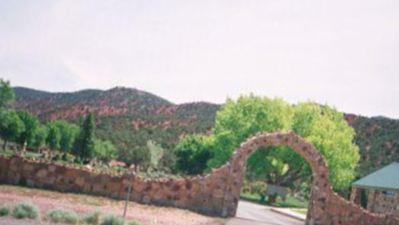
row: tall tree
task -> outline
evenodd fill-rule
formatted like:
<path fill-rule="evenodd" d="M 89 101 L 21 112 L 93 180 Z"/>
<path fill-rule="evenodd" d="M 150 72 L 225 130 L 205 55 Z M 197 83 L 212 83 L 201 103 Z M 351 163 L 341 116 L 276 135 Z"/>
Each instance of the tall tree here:
<path fill-rule="evenodd" d="M 15 94 L 11 86 L 9 81 L 6 81 L 0 78 L 0 108 L 4 108 L 5 107 L 15 99 Z"/>
<path fill-rule="evenodd" d="M 117 150 L 115 146 L 110 141 L 106 140 L 95 139 L 94 142 L 94 154 L 96 158 L 104 162 L 106 162 L 111 160 L 117 158 Z"/>
<path fill-rule="evenodd" d="M 217 112 L 215 124 L 213 131 L 215 143 L 213 148 L 215 149 L 214 156 L 209 162 L 209 167 L 217 167 L 223 165 L 231 157 L 234 150 L 242 141 L 259 132 L 270 132 L 278 130 L 287 130 L 290 128 L 292 121 L 293 111 L 292 107 L 281 99 L 270 99 L 252 95 L 248 96 L 243 96 L 237 99 L 237 101 L 227 100 L 226 104 Z"/>
<path fill-rule="evenodd" d="M 212 158 L 213 154 L 210 148 L 211 144 L 211 140 L 207 137 L 196 135 L 190 135 L 185 138 L 177 145 L 175 149 L 176 161 L 176 168 L 177 170 L 190 175 L 203 173 L 207 167 L 208 160 Z"/>
<path fill-rule="evenodd" d="M 53 122 L 55 127 L 59 130 L 60 136 L 60 149 L 65 152 L 69 152 L 72 150 L 74 142 L 76 138 L 79 133 L 79 127 L 74 124 L 68 123 L 67 121 L 63 120 L 57 120 Z"/>
<path fill-rule="evenodd" d="M 21 144 L 22 150 L 25 150 L 27 145 L 32 146 L 39 124 L 39 120 L 35 117 L 24 111 L 18 111 L 17 113 L 20 119 L 23 123 L 25 128 L 19 135 L 17 139 L 17 143 Z"/>
<path fill-rule="evenodd" d="M 292 106 L 280 99 L 272 99 L 257 97 L 252 95 L 240 97 L 237 101 L 228 100 L 217 114 L 215 126 L 213 132 L 215 157 L 210 160 L 208 166 L 215 167 L 224 164 L 231 156 L 235 148 L 239 147 L 240 143 L 258 132 L 271 132 L 289 130 L 293 130 L 313 144 L 325 158 L 330 169 L 330 178 L 333 186 L 337 191 L 349 187 L 355 173 L 355 168 L 359 159 L 358 147 L 354 143 L 354 130 L 344 121 L 343 114 L 327 106 L 322 106 L 312 103 L 302 103 L 296 106 Z M 310 179 L 311 172 L 304 160 L 292 150 L 284 146 L 270 148 L 266 151 L 256 151 L 248 160 L 248 174 L 255 178 L 265 179 L 267 182 L 286 186 L 292 184 L 301 179 Z"/>
<path fill-rule="evenodd" d="M 149 149 L 138 146 L 138 147 L 132 149 L 124 148 L 119 149 L 118 156 L 119 160 L 131 165 L 134 165 L 135 170 L 138 171 L 139 169 L 139 165 L 142 169 L 143 167 L 145 168 L 149 166 L 150 165 L 151 155 Z"/>
<path fill-rule="evenodd" d="M 321 106 L 317 104 L 309 102 L 298 104 L 295 108 L 295 112 L 293 121 L 292 130 L 311 142 L 320 152 L 326 159 L 330 172 L 330 180 L 335 190 L 339 191 L 349 187 L 352 181 L 355 177 L 355 171 L 360 157 L 358 145 L 354 144 L 355 132 L 346 122 L 343 114 L 332 108 L 327 106 Z M 307 168 L 307 164 L 303 162 L 301 165 L 305 168 Z M 305 169 L 306 173 L 310 174 L 310 169 Z"/>
<path fill-rule="evenodd" d="M 4 110 L 0 110 L 0 135 L 4 142 L 3 146 L 3 150 L 5 150 L 7 145 L 8 140 L 9 141 L 17 141 L 17 140 L 19 136 L 24 130 L 25 129 L 24 124 L 21 120 L 18 115 L 15 111 Z"/>
<path fill-rule="evenodd" d="M 38 150 L 45 145 L 46 141 L 47 133 L 47 127 L 44 125 L 40 124 L 37 129 L 35 135 L 33 139 L 32 147 L 37 149 Z"/>
<path fill-rule="evenodd" d="M 55 122 L 50 122 L 46 124 L 47 128 L 47 132 L 46 143 L 49 148 L 53 150 L 57 150 L 60 148 L 60 144 L 61 136 L 60 132 L 58 128 L 54 123 Z"/>
<path fill-rule="evenodd" d="M 92 157 L 93 156 L 94 148 L 94 137 L 95 139 L 94 132 L 95 128 L 94 115 L 95 114 L 91 113 L 86 116 L 86 117 L 81 127 L 80 133 L 78 137 L 75 142 L 74 149 L 74 153 L 79 157 L 82 159 L 86 160 Z"/>

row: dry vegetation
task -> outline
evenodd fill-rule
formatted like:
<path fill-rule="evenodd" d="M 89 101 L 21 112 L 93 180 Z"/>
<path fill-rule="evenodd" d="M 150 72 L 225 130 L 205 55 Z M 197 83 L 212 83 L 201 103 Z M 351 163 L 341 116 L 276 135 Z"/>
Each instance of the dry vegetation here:
<path fill-rule="evenodd" d="M 41 215 L 45 215 L 52 210 L 57 209 L 73 210 L 75 212 L 82 215 L 97 211 L 104 215 L 113 214 L 117 216 L 122 215 L 124 202 L 101 197 L 97 197 L 85 195 L 64 193 L 5 185 L 0 185 L 0 201 L 2 205 L 14 206 L 21 202 L 31 202 L 39 208 Z M 209 217 L 201 215 L 185 210 L 167 207 L 161 207 L 151 206 L 130 202 L 128 208 L 127 219 L 137 221 L 141 224 L 145 225 L 149 224 L 180 225 L 200 224 L 219 225 L 224 223 L 223 219 Z M 48 224 L 48 222 L 32 221 L 28 221 L 24 220 L 18 221 L 9 217 L 0 217 L 0 225 L 11 224 Z"/>

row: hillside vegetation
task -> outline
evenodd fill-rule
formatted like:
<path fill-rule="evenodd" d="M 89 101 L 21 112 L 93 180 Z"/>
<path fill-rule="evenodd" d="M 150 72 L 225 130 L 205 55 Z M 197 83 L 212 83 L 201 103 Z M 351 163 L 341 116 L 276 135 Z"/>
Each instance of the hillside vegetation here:
<path fill-rule="evenodd" d="M 155 95 L 135 89 L 117 87 L 106 91 L 96 90 L 85 90 L 68 93 L 52 93 L 19 87 L 15 87 L 14 91 L 16 95 L 16 100 L 13 107 L 19 110 L 25 110 L 39 117 L 42 122 L 58 119 L 63 119 L 77 123 L 81 117 L 91 112 L 96 115 L 96 136 L 101 139 L 112 141 L 121 151 L 136 151 L 147 150 L 149 142 L 162 147 L 170 152 L 182 136 L 193 133 L 206 133 L 212 128 L 215 115 L 219 105 L 203 102 L 183 104 L 177 105 Z"/>
<path fill-rule="evenodd" d="M 53 93 L 26 88 L 16 87 L 14 89 L 17 99 L 13 106 L 17 109 L 26 110 L 37 116 L 43 121 L 62 119 L 77 123 L 80 117 L 92 111 L 96 116 L 96 134 L 99 138 L 110 140 L 119 148 L 129 152 L 139 149 L 148 149 L 148 140 L 170 151 L 183 136 L 194 133 L 209 133 L 213 126 L 216 113 L 220 106 L 216 104 L 202 102 L 183 104 L 174 104 L 153 94 L 135 89 L 118 87 L 104 91 L 100 90 L 85 90 L 67 93 Z M 347 114 L 346 119 L 356 132 L 355 140 L 360 149 L 361 157 L 359 169 L 359 174 L 364 175 L 393 161 L 399 161 L 399 121 L 382 117 L 370 118 Z"/>

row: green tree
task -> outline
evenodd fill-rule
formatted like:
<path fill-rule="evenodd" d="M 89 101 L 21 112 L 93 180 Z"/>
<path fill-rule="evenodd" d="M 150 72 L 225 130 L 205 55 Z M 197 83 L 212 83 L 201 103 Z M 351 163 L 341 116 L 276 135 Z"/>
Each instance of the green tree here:
<path fill-rule="evenodd" d="M 74 124 L 68 123 L 67 121 L 63 120 L 57 120 L 53 122 L 55 127 L 57 128 L 60 134 L 60 138 L 59 145 L 61 150 L 65 152 L 70 152 L 72 149 L 76 138 L 79 133 L 79 127 Z"/>
<path fill-rule="evenodd" d="M 147 147 L 150 153 L 150 166 L 154 169 L 158 169 L 162 158 L 163 158 L 165 152 L 163 148 L 155 143 L 154 141 L 150 140 L 148 140 L 147 143 Z"/>
<path fill-rule="evenodd" d="M 74 151 L 75 155 L 85 160 L 89 159 L 93 156 L 94 150 L 94 138 L 95 140 L 94 132 L 95 128 L 94 115 L 95 114 L 91 113 L 86 116 L 86 117 L 81 126 L 81 129 L 78 137 L 75 142 L 74 147 Z"/>
<path fill-rule="evenodd" d="M 15 99 L 15 94 L 11 86 L 9 81 L 6 81 L 0 78 L 0 108 L 4 108 L 5 107 Z"/>
<path fill-rule="evenodd" d="M 251 95 L 241 97 L 236 101 L 228 100 L 217 114 L 215 126 L 213 132 L 215 157 L 210 160 L 208 164 L 211 168 L 222 165 L 231 157 L 234 150 L 242 142 L 251 136 L 259 132 L 270 132 L 292 130 L 312 143 L 321 153 L 325 157 L 330 170 L 330 178 L 333 186 L 337 191 L 348 187 L 354 177 L 356 167 L 359 157 L 358 149 L 354 142 L 354 131 L 345 121 L 342 114 L 327 106 L 322 106 L 312 103 L 302 103 L 296 106 L 292 106 L 280 99 L 262 98 Z M 310 179 L 311 172 L 304 160 L 292 150 L 284 146 L 268 148 L 266 152 L 262 150 L 255 152 L 247 161 L 247 174 L 254 179 L 265 179 L 268 183 L 289 186 L 302 179 Z"/>
<path fill-rule="evenodd" d="M 16 112 L 14 111 L 4 110 L 0 110 L 0 135 L 4 142 L 3 146 L 3 150 L 5 150 L 7 145 L 8 140 L 9 141 L 16 141 L 21 133 L 25 130 L 24 123 L 23 123 Z"/>
<path fill-rule="evenodd" d="M 219 167 L 228 161 L 232 155 L 233 151 L 245 140 L 251 136 L 259 132 L 270 132 L 280 130 L 288 130 L 291 125 L 293 113 L 292 107 L 281 99 L 272 99 L 259 97 L 252 95 L 248 96 L 243 96 L 234 101 L 228 99 L 226 103 L 217 113 L 213 133 L 215 139 L 214 148 L 214 156 L 209 162 L 209 167 Z"/>
<path fill-rule="evenodd" d="M 140 166 L 145 168 L 149 166 L 151 158 L 150 152 L 148 148 L 144 148 L 139 146 L 136 147 L 131 149 L 125 148 L 120 149 L 118 153 L 118 159 L 130 165 L 134 165 L 136 170 L 137 172 L 139 167 Z"/>
<path fill-rule="evenodd" d="M 19 135 L 17 139 L 17 143 L 18 143 L 22 146 L 22 150 L 25 150 L 27 145 L 32 146 L 39 124 L 39 120 L 35 117 L 24 111 L 18 111 L 17 113 L 20 119 L 23 123 L 25 128 Z"/>
<path fill-rule="evenodd" d="M 292 130 L 306 139 L 314 145 L 326 159 L 329 169 L 331 182 L 335 190 L 339 191 L 349 187 L 352 181 L 355 177 L 355 170 L 360 157 L 358 146 L 354 144 L 355 132 L 346 122 L 343 114 L 328 106 L 322 106 L 309 102 L 298 104 L 295 108 L 294 121 L 292 126 Z M 307 168 L 307 164 L 303 162 L 301 165 L 305 168 Z M 310 175 L 310 169 L 304 170 Z"/>
<path fill-rule="evenodd" d="M 95 139 L 94 142 L 94 154 L 96 158 L 102 161 L 107 162 L 113 159 L 116 159 L 117 157 L 117 150 L 115 146 L 109 141 L 108 140 L 104 141 L 99 139 Z"/>
<path fill-rule="evenodd" d="M 46 143 L 49 148 L 53 150 L 57 150 L 60 148 L 60 144 L 61 136 L 60 132 L 58 128 L 54 123 L 55 122 L 50 122 L 46 124 L 47 128 L 47 132 Z"/>
<path fill-rule="evenodd" d="M 177 170 L 187 174 L 199 174 L 204 172 L 207 167 L 208 160 L 212 158 L 213 154 L 211 148 L 212 144 L 212 140 L 207 137 L 196 135 L 190 135 L 185 138 L 177 145 L 175 149 L 176 161 L 175 165 Z"/>
<path fill-rule="evenodd" d="M 35 135 L 33 139 L 32 147 L 37 149 L 37 150 L 44 146 L 46 142 L 47 132 L 47 127 L 44 125 L 42 125 L 40 124 L 37 129 Z"/>

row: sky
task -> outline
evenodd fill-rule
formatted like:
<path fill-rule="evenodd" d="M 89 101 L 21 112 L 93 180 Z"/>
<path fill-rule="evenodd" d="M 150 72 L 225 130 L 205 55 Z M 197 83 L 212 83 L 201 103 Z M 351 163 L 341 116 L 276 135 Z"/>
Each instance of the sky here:
<path fill-rule="evenodd" d="M 155 1 L 151 0 L 123 1 L 100 1 L 40 0 L 36 1 L 0 0 L 0 77 L 10 80 L 13 86 L 22 86 L 51 91 L 74 91 L 87 88 L 108 89 L 117 86 L 133 87 L 153 93 L 176 103 L 199 101 L 223 103 L 227 97 L 236 98 L 240 95 L 252 93 L 270 97 L 280 97 L 292 103 L 309 100 L 333 106 L 342 111 L 369 116 L 381 115 L 399 119 L 399 1 L 395 0 L 247 0 Z"/>

